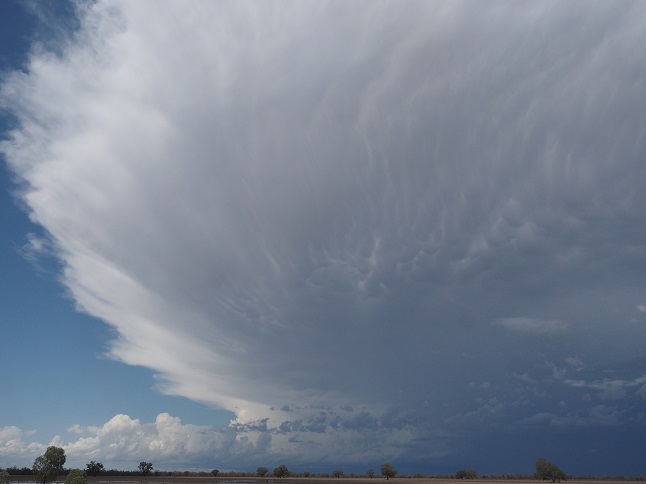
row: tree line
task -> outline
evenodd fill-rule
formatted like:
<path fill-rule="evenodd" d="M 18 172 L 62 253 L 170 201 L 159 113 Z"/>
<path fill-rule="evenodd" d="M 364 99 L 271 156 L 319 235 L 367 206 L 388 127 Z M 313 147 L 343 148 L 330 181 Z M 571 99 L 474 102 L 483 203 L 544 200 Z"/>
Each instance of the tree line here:
<path fill-rule="evenodd" d="M 290 472 L 285 463 L 275 467 L 273 471 L 263 466 L 258 467 L 255 472 L 221 472 L 214 468 L 210 473 L 185 471 L 155 471 L 152 462 L 141 461 L 135 471 L 126 471 L 111 469 L 107 471 L 102 463 L 94 461 L 89 462 L 84 470 L 78 469 L 64 469 L 66 458 L 64 449 L 54 446 L 49 446 L 43 455 L 37 457 L 34 461 L 32 468 L 24 468 L 11 467 L 4 469 L 0 468 L 0 484 L 9 484 L 11 475 L 33 475 L 38 484 L 48 484 L 55 481 L 61 476 L 65 476 L 65 484 L 87 484 L 87 476 L 123 476 L 140 475 L 198 477 L 274 477 L 278 478 L 295 477 L 307 478 L 312 477 L 328 478 L 359 477 L 374 478 L 376 474 L 372 467 L 362 474 L 353 473 L 346 475 L 341 469 L 336 469 L 329 473 Z M 466 480 L 479 479 L 494 479 L 498 480 L 511 479 L 533 479 L 555 483 L 574 478 L 565 473 L 556 465 L 544 458 L 537 458 L 535 465 L 535 471 L 532 475 L 518 474 L 488 475 L 478 475 L 474 469 L 461 469 L 451 475 L 399 475 L 405 478 L 449 478 Z M 380 474 L 388 480 L 398 475 L 397 469 L 389 463 L 384 463 L 380 469 Z M 604 476 L 603 478 L 618 480 L 644 480 L 640 477 Z M 590 478 L 593 476 L 578 476 L 575 478 Z"/>
<path fill-rule="evenodd" d="M 85 470 L 77 469 L 65 469 L 66 456 L 63 447 L 49 446 L 43 455 L 37 456 L 31 469 L 27 468 L 18 469 L 16 468 L 0 469 L 0 484 L 9 484 L 11 475 L 33 475 L 38 484 L 48 484 L 55 481 L 61 476 L 65 476 L 65 484 L 86 484 L 88 476 L 95 477 L 99 475 L 112 476 L 126 476 L 134 474 L 143 476 L 154 475 L 158 476 L 167 475 L 176 475 L 176 472 L 165 472 L 155 471 L 152 462 L 141 461 L 136 471 L 106 470 L 104 465 L 100 462 L 92 461 L 87 464 Z M 289 477 L 293 475 L 284 463 L 273 469 L 272 475 L 278 478 Z M 387 480 L 397 475 L 397 470 L 391 465 L 386 463 L 381 466 L 381 474 Z M 213 469 L 210 474 L 214 477 L 251 477 L 244 473 L 222 473 L 217 469 Z M 265 477 L 269 475 L 269 469 L 265 467 L 258 467 L 254 475 L 260 477 Z M 209 476 L 206 472 L 194 473 L 185 471 L 180 475 L 205 477 Z M 345 474 L 340 470 L 336 470 L 332 473 L 335 478 L 342 478 Z M 375 474 L 372 469 L 368 469 L 366 476 L 372 478 Z M 310 477 L 310 473 L 299 473 L 299 477 Z"/>

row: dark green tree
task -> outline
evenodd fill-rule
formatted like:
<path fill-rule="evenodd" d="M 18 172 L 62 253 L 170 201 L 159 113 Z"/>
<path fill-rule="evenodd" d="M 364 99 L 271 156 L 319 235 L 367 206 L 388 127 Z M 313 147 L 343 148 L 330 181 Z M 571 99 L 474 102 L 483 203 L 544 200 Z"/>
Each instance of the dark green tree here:
<path fill-rule="evenodd" d="M 281 464 L 281 465 L 275 468 L 273 472 L 274 476 L 280 478 L 287 477 L 289 476 L 289 472 L 287 467 L 283 464 Z"/>
<path fill-rule="evenodd" d="M 367 477 L 372 479 L 373 478 L 375 474 L 373 469 L 371 468 L 370 468 L 366 471 L 366 475 Z"/>
<path fill-rule="evenodd" d="M 104 467 L 102 463 L 91 461 L 90 463 L 86 464 L 86 472 L 93 477 L 95 477 L 100 473 L 104 471 Z"/>
<path fill-rule="evenodd" d="M 456 478 L 459 479 L 476 479 L 477 475 L 476 471 L 472 469 L 468 469 L 464 470 L 464 469 L 456 472 Z"/>
<path fill-rule="evenodd" d="M 66 461 L 66 457 L 64 449 L 59 447 L 51 446 L 46 449 L 46 451 L 44 455 L 48 462 L 54 467 L 62 471 L 64 465 Z"/>
<path fill-rule="evenodd" d="M 65 484 L 87 484 L 87 476 L 86 472 L 80 469 L 72 469 L 68 474 L 65 480 Z"/>
<path fill-rule="evenodd" d="M 262 466 L 257 468 L 256 472 L 258 476 L 263 477 L 268 473 L 268 469 L 266 467 Z"/>
<path fill-rule="evenodd" d="M 392 465 L 388 463 L 384 463 L 381 467 L 381 474 L 388 480 L 391 478 L 395 477 L 397 473 L 397 471 Z"/>
<path fill-rule="evenodd" d="M 341 470 L 337 469 L 332 472 L 332 476 L 338 479 L 344 476 L 344 472 Z"/>
<path fill-rule="evenodd" d="M 33 471 L 37 481 L 42 484 L 54 481 L 63 470 L 66 458 L 64 449 L 53 446 L 49 446 L 44 454 L 36 458 L 33 465 Z"/>
<path fill-rule="evenodd" d="M 536 471 L 534 477 L 541 480 L 548 480 L 552 482 L 561 482 L 561 480 L 566 480 L 567 477 L 565 473 L 556 465 L 544 458 L 538 458 L 536 462 Z"/>
<path fill-rule="evenodd" d="M 220 471 L 217 469 L 213 469 L 211 472 L 211 473 L 214 477 L 218 477 L 216 476 L 218 475 Z"/>
<path fill-rule="evenodd" d="M 152 472 L 153 470 L 153 464 L 149 462 L 143 461 L 139 464 L 138 468 L 142 475 L 145 476 Z"/>

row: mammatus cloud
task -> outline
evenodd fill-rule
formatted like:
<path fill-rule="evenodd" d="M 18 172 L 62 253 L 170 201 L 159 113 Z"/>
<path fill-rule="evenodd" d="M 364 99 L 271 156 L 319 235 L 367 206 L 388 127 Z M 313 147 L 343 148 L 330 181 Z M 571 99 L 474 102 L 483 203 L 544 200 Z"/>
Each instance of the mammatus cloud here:
<path fill-rule="evenodd" d="M 80 9 L 80 27 L 56 55 L 35 48 L 27 72 L 14 73 L 3 82 L 1 100 L 20 123 L 1 148 L 23 187 L 21 196 L 35 221 L 43 226 L 64 269 L 62 277 L 79 309 L 103 320 L 118 332 L 108 354 L 119 361 L 156 370 L 161 391 L 235 411 L 230 433 L 210 432 L 196 445 L 205 452 L 277 453 L 299 460 L 402 456 L 413 462 L 473 451 L 473 429 L 523 432 L 535 416 L 599 415 L 600 423 L 635 424 L 629 401 L 582 399 L 594 387 L 563 384 L 565 375 L 580 371 L 573 361 L 586 361 L 586 372 L 610 372 L 620 382 L 642 377 L 644 371 L 643 326 L 634 323 L 645 293 L 644 99 L 645 7 L 642 3 L 534 2 L 527 4 L 448 2 L 204 3 L 99 1 Z M 187 442 L 171 440 L 176 429 L 199 431 L 162 414 L 154 425 L 121 416 L 85 433 L 69 450 L 91 452 L 123 431 L 141 430 L 143 438 L 132 449 L 186 456 L 195 450 Z"/>

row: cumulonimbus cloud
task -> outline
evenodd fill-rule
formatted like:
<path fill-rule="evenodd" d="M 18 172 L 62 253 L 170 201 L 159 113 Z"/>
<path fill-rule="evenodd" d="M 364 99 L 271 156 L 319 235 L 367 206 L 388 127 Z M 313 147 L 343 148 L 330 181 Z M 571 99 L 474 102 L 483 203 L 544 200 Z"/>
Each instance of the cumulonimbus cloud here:
<path fill-rule="evenodd" d="M 22 197 L 34 219 L 45 228 L 64 267 L 63 280 L 80 308 L 117 330 L 109 355 L 125 363 L 153 368 L 159 375 L 161 390 L 234 411 L 241 426 L 268 422 L 273 432 L 339 435 L 376 425 L 395 440 L 429 438 L 437 421 L 461 422 L 494 396 L 472 394 L 498 391 L 497 400 L 526 391 L 542 372 L 534 358 L 558 358 L 561 342 L 526 351 L 505 343 L 490 321 L 507 328 L 586 341 L 594 328 L 606 328 L 611 312 L 598 297 L 601 292 L 616 306 L 633 310 L 643 299 L 642 256 L 645 197 L 643 79 L 644 5 L 630 2 L 622 10 L 602 4 L 542 2 L 519 5 L 457 2 L 363 2 L 163 3 L 95 1 L 80 12 L 81 25 L 57 56 L 35 49 L 27 72 L 10 75 L 2 85 L 2 100 L 20 123 L 1 148 L 23 185 Z M 626 323 L 606 344 L 634 351 L 633 327 Z M 533 314 L 532 318 L 508 318 L 509 314 Z M 573 321 L 568 333 L 558 321 Z"/>

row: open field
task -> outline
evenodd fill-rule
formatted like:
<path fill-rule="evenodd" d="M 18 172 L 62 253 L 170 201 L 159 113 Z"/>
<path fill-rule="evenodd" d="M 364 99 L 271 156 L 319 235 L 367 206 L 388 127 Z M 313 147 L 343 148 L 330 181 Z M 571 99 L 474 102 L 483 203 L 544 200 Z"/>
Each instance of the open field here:
<path fill-rule="evenodd" d="M 385 484 L 386 480 L 382 477 L 368 478 L 320 478 L 316 477 L 306 478 L 274 478 L 246 477 L 242 478 L 222 477 L 193 477 L 171 476 L 149 476 L 145 477 L 129 476 L 100 476 L 88 479 L 88 484 Z M 390 480 L 400 484 L 407 482 L 414 484 L 537 484 L 545 481 L 531 480 L 504 480 L 486 479 L 466 480 L 431 478 L 408 478 L 396 477 Z M 575 482 L 579 484 L 626 484 L 632 482 L 646 482 L 642 480 L 604 480 L 577 479 L 566 482 Z M 11 483 L 34 483 L 34 476 L 11 476 Z"/>
<path fill-rule="evenodd" d="M 251 477 L 239 478 L 222 477 L 218 478 L 207 477 L 203 478 L 197 477 L 171 477 L 157 476 L 139 480 L 131 476 L 127 477 L 105 478 L 94 481 L 88 480 L 88 484 L 213 484 L 386 484 L 386 479 L 382 477 L 368 478 L 321 478 L 317 477 L 303 478 L 255 478 Z M 434 478 L 409 478 L 395 477 L 387 482 L 395 484 L 506 484 L 539 484 L 545 481 L 531 480 L 503 480 L 487 479 L 465 480 Z M 646 482 L 646 481 L 610 480 L 583 480 L 575 480 L 577 484 L 626 484 L 630 482 Z"/>

